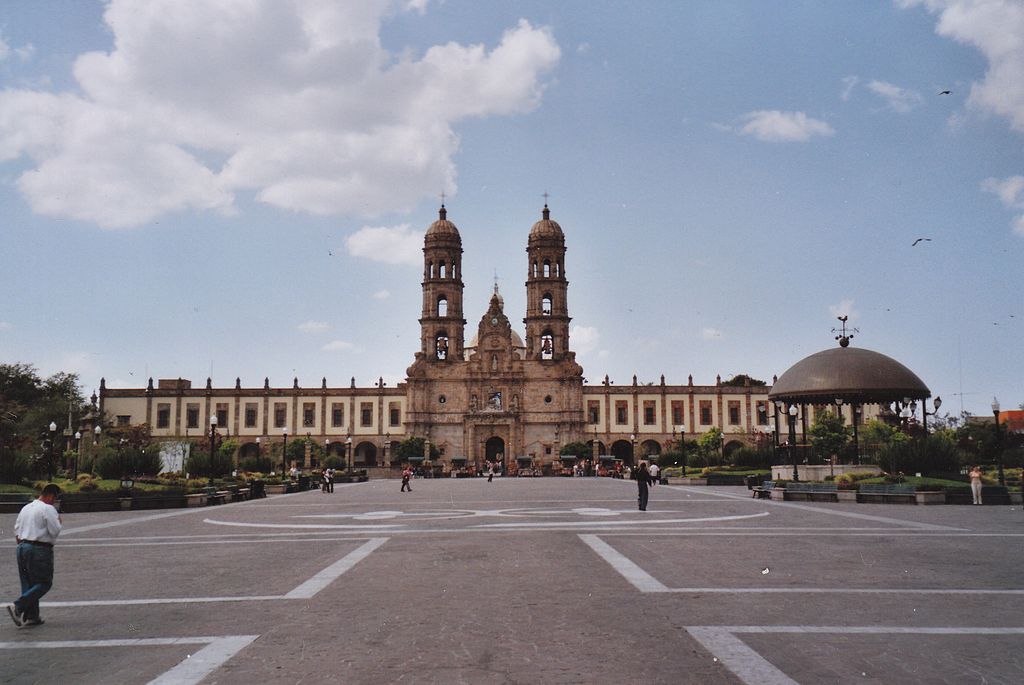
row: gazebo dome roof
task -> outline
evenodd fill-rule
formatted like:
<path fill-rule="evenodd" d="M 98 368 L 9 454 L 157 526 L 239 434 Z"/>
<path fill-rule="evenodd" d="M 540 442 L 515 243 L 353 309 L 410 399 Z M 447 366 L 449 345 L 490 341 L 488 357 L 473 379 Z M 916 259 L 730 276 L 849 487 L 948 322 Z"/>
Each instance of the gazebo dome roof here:
<path fill-rule="evenodd" d="M 931 396 L 931 392 L 916 374 L 899 362 L 883 354 L 862 348 L 838 347 L 812 354 L 793 365 L 777 379 L 769 394 L 769 399 L 809 403 L 833 402 L 837 398 L 856 403 L 887 403 L 900 398 L 923 399 Z"/>

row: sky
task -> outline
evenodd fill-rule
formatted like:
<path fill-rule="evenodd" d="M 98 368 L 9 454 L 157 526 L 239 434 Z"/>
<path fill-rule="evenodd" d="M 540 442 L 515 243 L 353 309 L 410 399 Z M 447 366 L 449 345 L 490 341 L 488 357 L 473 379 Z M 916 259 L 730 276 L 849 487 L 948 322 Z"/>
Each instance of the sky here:
<path fill-rule="evenodd" d="M 915 372 L 952 413 L 989 414 L 993 396 L 1008 410 L 1024 403 L 1024 5 L 1018 0 L 835 0 L 776 3 L 710 0 L 652 2 L 411 0 L 400 1 L 170 0 L 4 0 L 0 10 L 0 361 L 31 363 L 43 374 L 77 372 L 88 396 L 104 376 L 108 387 L 144 387 L 148 377 L 232 384 L 312 387 L 401 382 L 419 347 L 423 235 L 444 202 L 462 237 L 466 340 L 471 339 L 497 282 L 511 321 L 523 333 L 527 237 L 546 200 L 566 235 L 571 341 L 589 384 L 600 380 L 707 384 L 742 373 L 769 381 L 806 356 L 834 345 L 839 316 L 848 316 L 856 345 L 894 357 Z"/>

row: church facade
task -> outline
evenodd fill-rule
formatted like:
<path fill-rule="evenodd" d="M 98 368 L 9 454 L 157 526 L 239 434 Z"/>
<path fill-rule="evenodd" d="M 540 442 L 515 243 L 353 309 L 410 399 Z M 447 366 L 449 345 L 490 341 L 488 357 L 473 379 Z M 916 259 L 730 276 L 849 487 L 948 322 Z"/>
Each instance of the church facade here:
<path fill-rule="evenodd" d="M 371 387 L 329 387 L 325 377 L 318 388 L 301 388 L 295 378 L 291 387 L 243 387 L 239 378 L 232 387 L 193 388 L 187 379 L 151 380 L 145 389 L 113 389 L 100 382 L 99 407 L 105 421 L 125 425 L 148 423 L 155 441 L 191 440 L 207 435 L 213 417 L 219 434 L 237 439 L 242 457 L 266 452 L 270 444 L 306 436 L 359 467 L 392 467 L 392 445 L 409 437 L 422 437 L 435 447 L 445 468 L 495 461 L 538 467 L 557 462 L 562 444 L 586 442 L 589 452 L 579 457 L 614 456 L 628 462 L 674 448 L 683 437 L 692 441 L 715 426 L 724 433 L 723 451 L 755 441 L 758 436 L 776 428 L 766 386 L 750 385 L 694 385 L 691 375 L 685 384 L 667 385 L 662 375 L 659 383 L 616 385 L 606 377 L 598 384 L 588 383 L 571 347 L 565 235 L 545 204 L 541 219 L 533 224 L 527 239 L 525 336 L 515 330 L 496 284 L 487 309 L 466 342 L 461 236 L 443 206 L 424 236 L 420 344 L 404 382 L 390 388 L 381 380 Z"/>

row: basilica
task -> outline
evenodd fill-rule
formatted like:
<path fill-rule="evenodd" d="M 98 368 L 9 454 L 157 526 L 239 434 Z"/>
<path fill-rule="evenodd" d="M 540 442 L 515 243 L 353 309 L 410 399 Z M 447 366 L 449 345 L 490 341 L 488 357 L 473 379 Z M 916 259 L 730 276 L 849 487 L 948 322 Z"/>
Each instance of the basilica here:
<path fill-rule="evenodd" d="M 503 299 L 496 285 L 488 306 L 466 343 L 461 235 L 443 205 L 424 235 L 420 342 L 404 382 L 389 388 L 381 380 L 369 387 L 329 386 L 325 376 L 320 387 L 300 387 L 296 378 L 291 387 L 243 387 L 237 378 L 233 387 L 214 387 L 210 378 L 202 388 L 185 379 L 150 380 L 144 389 L 112 389 L 101 382 L 98 406 L 105 421 L 121 425 L 148 423 L 155 441 L 170 442 L 200 438 L 214 422 L 219 435 L 238 440 L 240 458 L 257 454 L 272 444 L 304 436 L 363 469 L 392 468 L 392 445 L 413 436 L 426 439 L 425 459 L 433 452 L 440 467 L 480 466 L 486 461 L 539 468 L 558 462 L 562 444 L 586 443 L 586 457 L 614 456 L 626 462 L 674 448 L 682 438 L 693 440 L 715 426 L 724 433 L 723 451 L 753 442 L 758 434 L 772 430 L 767 385 L 724 385 L 719 377 L 709 385 L 667 384 L 663 375 L 658 383 L 616 385 L 606 377 L 599 383 L 588 383 L 571 347 L 567 239 L 545 203 L 541 218 L 529 230 L 526 253 L 526 308 L 521 336 L 505 311 Z"/>

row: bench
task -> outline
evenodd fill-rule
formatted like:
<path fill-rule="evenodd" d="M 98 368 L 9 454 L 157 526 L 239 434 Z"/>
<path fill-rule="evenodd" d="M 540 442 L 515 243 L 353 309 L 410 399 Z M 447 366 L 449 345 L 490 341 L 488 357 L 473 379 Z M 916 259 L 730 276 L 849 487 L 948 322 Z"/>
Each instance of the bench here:
<path fill-rule="evenodd" d="M 19 513 L 22 507 L 32 501 L 34 497 L 27 493 L 0 493 L 0 513 Z"/>
<path fill-rule="evenodd" d="M 228 501 L 228 497 L 231 495 L 230 491 L 224 490 L 217 490 L 213 487 L 208 487 L 204 489 L 204 493 L 207 497 L 207 505 L 211 505 L 224 504 Z"/>
<path fill-rule="evenodd" d="M 837 488 L 836 483 L 821 483 L 791 482 L 786 485 L 784 496 L 784 500 L 821 501 L 838 501 Z"/>
<path fill-rule="evenodd" d="M 775 481 L 769 481 L 763 481 L 762 486 L 755 486 L 751 487 L 752 493 L 752 497 L 756 499 L 770 499 L 775 486 Z"/>
<path fill-rule="evenodd" d="M 916 488 L 911 485 L 869 484 L 860 484 L 856 501 L 868 503 L 872 502 L 881 503 L 903 503 L 916 504 Z"/>

